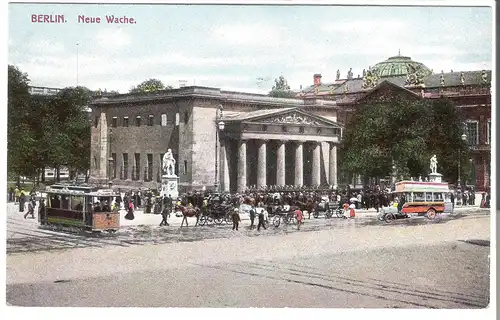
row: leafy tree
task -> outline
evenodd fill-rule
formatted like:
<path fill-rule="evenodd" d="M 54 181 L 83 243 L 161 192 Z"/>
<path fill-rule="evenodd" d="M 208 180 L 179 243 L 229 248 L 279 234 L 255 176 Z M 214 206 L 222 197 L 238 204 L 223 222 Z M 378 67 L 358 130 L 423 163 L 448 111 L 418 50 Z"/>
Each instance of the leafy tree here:
<path fill-rule="evenodd" d="M 33 175 L 33 150 L 37 147 L 32 128 L 29 124 L 29 120 L 31 116 L 31 97 L 29 93 L 29 79 L 27 74 L 22 72 L 15 66 L 9 65 L 8 68 L 8 126 L 7 131 L 8 155 L 8 172 L 16 176 L 29 176 Z"/>
<path fill-rule="evenodd" d="M 164 90 L 169 89 L 173 89 L 173 87 L 171 86 L 165 86 L 161 80 L 151 78 L 149 79 L 144 81 L 135 87 L 130 90 L 130 93 L 146 93 Z"/>
<path fill-rule="evenodd" d="M 275 85 L 271 88 L 273 89 L 269 92 L 269 96 L 273 97 L 282 98 L 293 98 L 297 95 L 292 91 L 291 91 L 290 87 L 288 84 L 286 79 L 281 75 L 279 78 L 275 79 Z"/>
<path fill-rule="evenodd" d="M 443 100 L 434 101 L 422 100 L 412 100 L 400 94 L 396 94 L 385 98 L 369 101 L 365 104 L 358 106 L 350 120 L 346 125 L 346 129 L 340 150 L 342 169 L 351 174 L 357 174 L 369 177 L 385 177 L 394 174 L 399 178 L 407 178 L 420 176 L 427 176 L 429 172 L 429 160 L 433 153 L 437 155 L 439 162 L 439 171 L 449 181 L 455 181 L 457 176 L 458 150 L 465 150 L 461 157 L 466 158 L 466 147 L 461 140 L 462 120 L 457 110 L 451 102 Z M 468 172 L 466 167 L 464 173 Z"/>

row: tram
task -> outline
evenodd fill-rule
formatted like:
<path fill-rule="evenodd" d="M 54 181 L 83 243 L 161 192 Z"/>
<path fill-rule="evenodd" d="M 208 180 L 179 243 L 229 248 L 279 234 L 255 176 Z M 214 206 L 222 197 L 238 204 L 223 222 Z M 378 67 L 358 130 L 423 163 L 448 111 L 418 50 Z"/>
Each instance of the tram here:
<path fill-rule="evenodd" d="M 70 186 L 56 185 L 46 189 L 46 202 L 45 211 L 39 215 L 39 223 L 42 225 L 47 225 L 59 227 L 67 227 L 96 232 L 106 231 L 112 233 L 120 229 L 120 214 L 118 210 L 111 210 L 112 199 L 118 196 L 113 190 L 100 190 L 97 188 L 89 186 Z"/>

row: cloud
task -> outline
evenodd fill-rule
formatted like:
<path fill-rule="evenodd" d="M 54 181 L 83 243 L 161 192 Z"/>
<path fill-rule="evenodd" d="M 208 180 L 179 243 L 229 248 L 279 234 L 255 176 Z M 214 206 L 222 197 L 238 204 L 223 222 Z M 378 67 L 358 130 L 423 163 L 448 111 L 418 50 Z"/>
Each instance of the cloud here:
<path fill-rule="evenodd" d="M 273 26 L 265 23 L 259 24 L 255 23 L 253 24 L 236 24 L 219 26 L 212 29 L 212 38 L 216 41 L 233 45 L 267 45 L 281 42 L 286 31 L 284 28 Z"/>
<path fill-rule="evenodd" d="M 109 48 L 117 48 L 129 45 L 133 42 L 132 41 L 130 35 L 125 32 L 120 28 L 109 28 L 107 29 L 103 29 L 98 32 L 95 38 L 102 47 Z"/>

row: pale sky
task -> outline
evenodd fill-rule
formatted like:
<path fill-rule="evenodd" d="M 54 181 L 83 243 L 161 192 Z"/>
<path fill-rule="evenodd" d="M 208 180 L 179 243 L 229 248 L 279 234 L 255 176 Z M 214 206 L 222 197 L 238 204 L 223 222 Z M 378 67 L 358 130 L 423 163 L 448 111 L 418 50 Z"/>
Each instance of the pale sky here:
<path fill-rule="evenodd" d="M 29 75 L 32 86 L 64 87 L 76 85 L 78 64 L 78 84 L 95 90 L 99 88 L 126 93 L 132 87 L 149 78 L 158 78 L 168 85 L 179 87 L 179 80 L 186 80 L 188 85 L 196 85 L 248 92 L 269 92 L 277 76 L 284 75 L 293 89 L 312 84 L 314 73 L 322 73 L 324 83 L 334 80 L 337 68 L 344 78 L 351 67 L 355 76 L 364 69 L 397 54 L 400 48 L 401 53 L 425 64 L 435 72 L 492 69 L 492 8 L 435 7 L 259 6 L 225 5 L 116 5 L 90 4 L 9 4 L 9 44 L 8 62 L 17 66 Z M 133 17 L 137 24 L 119 25 L 108 24 L 105 20 L 99 24 L 77 24 L 77 16 L 81 15 L 105 18 L 110 15 Z M 62 14 L 68 22 L 61 24 L 31 23 L 31 14 Z"/>

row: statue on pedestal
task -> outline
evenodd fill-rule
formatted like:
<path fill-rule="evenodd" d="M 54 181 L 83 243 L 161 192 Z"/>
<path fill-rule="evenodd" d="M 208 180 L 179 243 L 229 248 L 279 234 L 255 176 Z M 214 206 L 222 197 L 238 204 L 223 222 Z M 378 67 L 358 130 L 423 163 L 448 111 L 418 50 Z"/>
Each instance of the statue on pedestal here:
<path fill-rule="evenodd" d="M 430 160 L 430 165 L 431 173 L 437 173 L 437 159 L 436 155 L 433 155 Z"/>
<path fill-rule="evenodd" d="M 164 173 L 165 174 L 169 176 L 175 176 L 175 167 L 176 161 L 173 156 L 171 149 L 168 149 L 167 153 L 164 156 L 162 160 L 162 166 Z"/>

